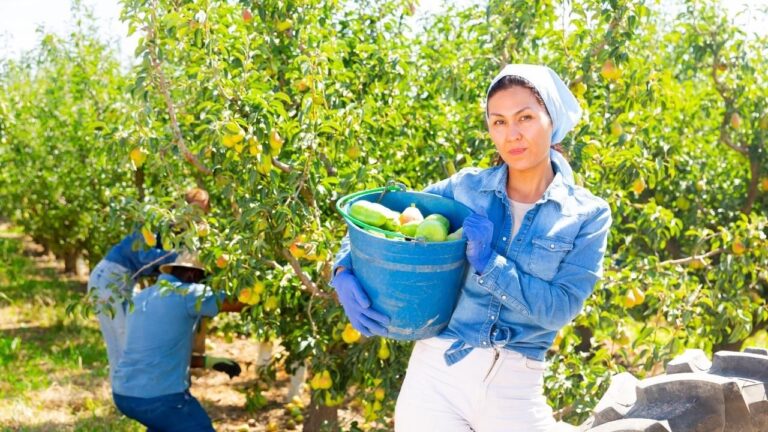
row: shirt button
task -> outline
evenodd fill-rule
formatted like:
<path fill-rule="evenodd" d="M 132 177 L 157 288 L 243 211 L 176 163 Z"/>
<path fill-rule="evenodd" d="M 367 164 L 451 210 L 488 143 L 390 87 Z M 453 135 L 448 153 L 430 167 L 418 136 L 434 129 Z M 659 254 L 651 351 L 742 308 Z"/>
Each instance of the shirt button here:
<path fill-rule="evenodd" d="M 501 298 L 502 300 L 506 300 L 507 298 L 507 296 L 506 295 L 502 295 Z"/>
<path fill-rule="evenodd" d="M 487 345 L 487 342 L 482 342 L 482 345 Z"/>
<path fill-rule="evenodd" d="M 550 244 L 550 249 L 554 249 L 555 247 L 555 245 L 554 244 Z"/>
<path fill-rule="evenodd" d="M 508 239 L 505 237 L 503 237 L 502 240 L 505 241 Z"/>
<path fill-rule="evenodd" d="M 481 278 L 477 281 L 481 284 L 485 283 L 483 282 L 485 281 Z"/>
<path fill-rule="evenodd" d="M 495 319 L 495 317 L 496 316 L 492 315 L 491 314 L 490 319 L 494 320 L 492 319 Z"/>

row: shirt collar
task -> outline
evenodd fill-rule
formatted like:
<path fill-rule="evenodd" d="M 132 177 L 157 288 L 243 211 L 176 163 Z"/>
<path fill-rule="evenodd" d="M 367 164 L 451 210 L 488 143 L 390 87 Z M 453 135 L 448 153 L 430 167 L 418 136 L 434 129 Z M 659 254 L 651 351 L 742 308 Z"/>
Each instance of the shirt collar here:
<path fill-rule="evenodd" d="M 555 176 L 551 184 L 549 185 L 540 201 L 544 202 L 550 200 L 557 202 L 562 210 L 565 206 L 567 197 L 568 197 L 569 193 L 568 187 L 561 172 L 560 173 L 555 163 Z"/>
<path fill-rule="evenodd" d="M 538 202 L 544 202 L 548 200 L 552 200 L 558 203 L 562 210 L 569 194 L 568 187 L 560 168 L 556 161 L 552 161 L 552 165 L 556 175 L 542 197 Z M 506 185 L 508 174 L 508 166 L 504 163 L 490 169 L 480 188 L 481 191 L 494 191 L 498 197 L 507 197 L 506 190 Z"/>
<path fill-rule="evenodd" d="M 499 192 L 505 192 L 505 188 L 507 177 L 507 164 L 501 164 L 490 169 L 487 173 L 480 188 L 481 191 L 490 191 Z"/>

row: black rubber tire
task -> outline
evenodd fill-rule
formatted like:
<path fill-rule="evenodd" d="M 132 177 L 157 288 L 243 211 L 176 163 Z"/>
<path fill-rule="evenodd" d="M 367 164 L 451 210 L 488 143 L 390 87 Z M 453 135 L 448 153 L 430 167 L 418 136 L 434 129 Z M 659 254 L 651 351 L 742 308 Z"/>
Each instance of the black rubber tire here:
<path fill-rule="evenodd" d="M 749 348 L 742 352 L 723 351 L 715 353 L 711 362 L 702 350 L 689 350 L 669 363 L 666 368 L 666 374 L 639 381 L 630 374 L 625 373 L 614 376 L 610 386 L 590 417 L 578 430 L 587 432 L 768 432 L 768 399 L 765 394 L 768 387 L 768 350 L 761 348 Z"/>

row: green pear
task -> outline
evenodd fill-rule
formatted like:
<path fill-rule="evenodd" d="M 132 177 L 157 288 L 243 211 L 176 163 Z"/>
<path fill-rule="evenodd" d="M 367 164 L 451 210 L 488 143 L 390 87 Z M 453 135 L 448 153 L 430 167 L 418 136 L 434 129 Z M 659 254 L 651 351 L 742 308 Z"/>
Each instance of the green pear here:
<path fill-rule="evenodd" d="M 463 227 L 462 227 L 447 236 L 446 240 L 448 241 L 457 240 L 461 240 L 463 236 Z"/>
<path fill-rule="evenodd" d="M 419 221 L 411 221 L 399 226 L 399 231 L 403 234 L 409 237 L 415 237 L 418 226 L 422 223 Z"/>
<path fill-rule="evenodd" d="M 414 221 L 421 222 L 425 219 L 422 214 L 418 208 L 412 203 L 410 206 L 403 210 L 399 218 L 402 226 L 409 222 Z"/>
<path fill-rule="evenodd" d="M 435 219 L 425 220 L 417 227 L 415 237 L 422 237 L 429 242 L 440 242 L 445 241 L 448 233 L 443 223 Z"/>
<path fill-rule="evenodd" d="M 395 232 L 399 231 L 400 223 L 400 213 L 395 211 L 391 211 L 388 217 L 383 226 L 384 229 Z"/>
<path fill-rule="evenodd" d="M 438 213 L 433 213 L 426 217 L 425 220 L 436 220 L 442 223 L 444 226 L 447 232 L 450 231 L 450 223 L 448 219 L 444 216 Z"/>

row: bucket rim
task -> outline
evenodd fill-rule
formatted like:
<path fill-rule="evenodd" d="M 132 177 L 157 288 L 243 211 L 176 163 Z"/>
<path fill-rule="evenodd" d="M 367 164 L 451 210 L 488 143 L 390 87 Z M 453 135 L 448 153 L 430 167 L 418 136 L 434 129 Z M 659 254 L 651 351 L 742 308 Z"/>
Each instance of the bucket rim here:
<path fill-rule="evenodd" d="M 388 186 L 376 188 L 355 192 L 344 196 L 336 201 L 336 209 L 340 213 L 347 223 L 349 227 L 352 227 L 374 238 L 400 243 L 403 239 L 409 242 L 444 244 L 456 242 L 467 242 L 463 237 L 455 240 L 447 240 L 440 242 L 426 242 L 422 237 L 410 237 L 398 232 L 389 231 L 362 222 L 348 214 L 347 210 L 352 201 L 371 195 L 380 194 L 379 202 L 386 193 L 402 193 L 416 195 L 423 195 L 442 200 L 450 201 L 454 205 L 461 207 L 469 214 L 474 213 L 472 209 L 462 202 L 441 195 L 428 192 L 411 190 L 406 190 L 403 184 L 399 184 L 395 186 Z M 383 236 L 374 236 L 368 229 L 382 235 Z"/>

